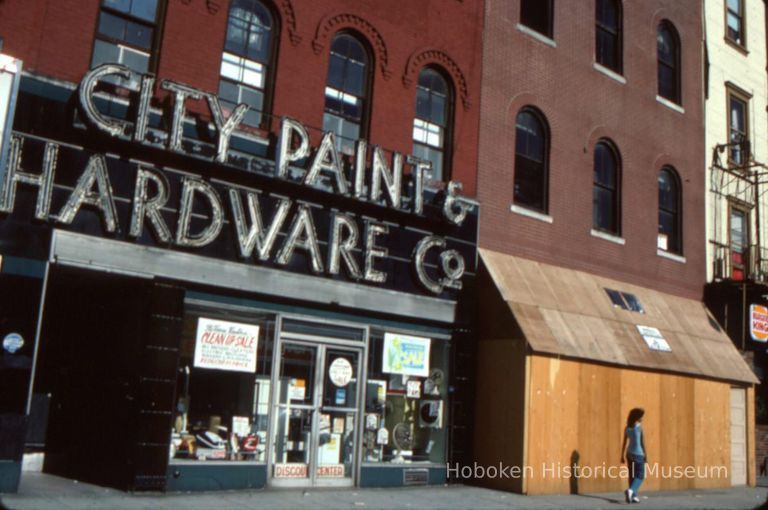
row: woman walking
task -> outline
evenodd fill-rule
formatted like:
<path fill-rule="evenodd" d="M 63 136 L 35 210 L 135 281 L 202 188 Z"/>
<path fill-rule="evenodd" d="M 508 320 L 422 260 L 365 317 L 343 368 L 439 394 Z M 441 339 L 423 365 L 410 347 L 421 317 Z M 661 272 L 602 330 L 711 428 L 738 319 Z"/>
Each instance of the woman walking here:
<path fill-rule="evenodd" d="M 645 465 L 647 461 L 646 452 L 641 424 L 642 419 L 644 415 L 644 409 L 640 408 L 635 408 L 630 411 L 627 420 L 627 425 L 625 430 L 622 448 L 622 463 L 627 462 L 629 469 L 629 487 L 625 492 L 626 503 L 639 503 L 638 491 L 645 478 Z"/>

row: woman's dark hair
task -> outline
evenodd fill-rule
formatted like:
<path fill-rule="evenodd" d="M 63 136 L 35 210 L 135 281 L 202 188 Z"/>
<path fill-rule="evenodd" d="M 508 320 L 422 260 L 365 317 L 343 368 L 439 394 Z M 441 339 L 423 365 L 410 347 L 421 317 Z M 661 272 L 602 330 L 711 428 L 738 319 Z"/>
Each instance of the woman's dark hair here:
<path fill-rule="evenodd" d="M 627 427 L 630 428 L 634 426 L 636 422 L 644 416 L 645 411 L 641 408 L 633 408 L 629 413 L 627 419 Z"/>

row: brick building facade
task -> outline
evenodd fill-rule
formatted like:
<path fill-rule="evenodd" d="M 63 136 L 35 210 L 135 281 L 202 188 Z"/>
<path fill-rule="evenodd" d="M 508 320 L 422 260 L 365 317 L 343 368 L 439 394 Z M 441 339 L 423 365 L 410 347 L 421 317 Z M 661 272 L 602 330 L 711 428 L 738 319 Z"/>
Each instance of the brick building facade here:
<path fill-rule="evenodd" d="M 478 205 L 475 199 L 483 6 L 479 1 L 122 0 L 80 1 L 0 1 L 1 72 L 14 76 L 15 121 L 3 139 L 2 270 L 0 284 L 13 303 L 3 307 L 3 335 L 11 335 L 0 364 L 4 388 L 14 387 L 14 398 L 2 401 L 0 431 L 8 440 L 0 451 L 0 491 L 16 488 L 23 453 L 44 455 L 44 472 L 131 490 L 202 490 L 284 486 L 394 486 L 445 482 L 447 459 L 466 459 L 470 452 L 471 350 Z"/>
<path fill-rule="evenodd" d="M 703 174 L 703 139 L 701 17 L 691 15 L 690 6 L 675 2 L 629 3 L 623 6 L 623 73 L 617 76 L 595 62 L 594 3 L 559 3 L 555 6 L 553 47 L 519 29 L 519 2 L 489 2 L 493 14 L 486 21 L 485 72 L 480 158 L 484 178 L 478 195 L 485 205 L 481 234 L 484 247 L 623 280 L 698 299 L 704 278 Z M 515 116 L 526 104 L 538 107 L 549 125 L 550 141 L 548 222 L 511 213 L 515 150 Z M 602 137 L 613 141 L 621 157 L 621 218 L 618 237 L 624 241 L 622 245 L 592 235 L 592 171 L 594 147 Z M 682 182 L 683 235 L 682 248 L 685 263 L 657 255 L 657 173 L 665 164 L 675 167 Z M 656 27 L 664 19 L 672 20 L 680 36 L 681 60 L 682 110 L 657 100 L 656 73 Z"/>
<path fill-rule="evenodd" d="M 749 403 L 755 377 L 701 301 L 705 278 L 703 65 L 701 4 L 670 1 L 626 2 L 602 0 L 582 2 L 489 1 L 486 8 L 479 160 L 479 198 L 482 204 L 480 235 L 481 258 L 475 456 L 482 465 L 504 464 L 532 466 L 533 474 L 513 481 L 483 480 L 486 485 L 532 494 L 617 491 L 627 487 L 619 471 L 595 470 L 595 465 L 618 468 L 623 432 L 630 408 L 645 407 L 643 426 L 649 459 L 662 465 L 727 465 L 729 476 L 719 480 L 700 476 L 676 480 L 650 475 L 642 490 L 724 486 L 754 481 L 754 445 L 741 424 L 742 445 L 750 457 L 730 458 L 730 440 L 739 431 L 731 427 L 730 408 L 736 398 Z M 553 462 L 589 474 L 579 479 L 541 469 Z M 494 387 L 511 387 L 502 400 L 490 396 Z M 743 416 L 753 416 L 754 407 L 746 408 Z"/>

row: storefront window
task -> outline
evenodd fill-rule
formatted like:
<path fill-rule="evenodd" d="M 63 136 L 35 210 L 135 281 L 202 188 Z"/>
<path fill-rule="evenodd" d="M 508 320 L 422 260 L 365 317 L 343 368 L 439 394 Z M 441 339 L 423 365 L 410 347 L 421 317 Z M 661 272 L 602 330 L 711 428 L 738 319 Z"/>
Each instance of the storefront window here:
<path fill-rule="evenodd" d="M 209 460 L 249 461 L 266 462 L 266 457 L 272 352 L 275 326 L 275 316 L 267 313 L 232 314 L 193 306 L 187 308 L 184 320 L 178 373 L 176 415 L 172 433 L 171 462 Z"/>
<path fill-rule="evenodd" d="M 449 347 L 449 341 L 373 330 L 371 334 L 368 374 L 365 405 L 363 455 L 364 462 L 412 463 L 444 463 L 447 438 L 447 375 Z"/>

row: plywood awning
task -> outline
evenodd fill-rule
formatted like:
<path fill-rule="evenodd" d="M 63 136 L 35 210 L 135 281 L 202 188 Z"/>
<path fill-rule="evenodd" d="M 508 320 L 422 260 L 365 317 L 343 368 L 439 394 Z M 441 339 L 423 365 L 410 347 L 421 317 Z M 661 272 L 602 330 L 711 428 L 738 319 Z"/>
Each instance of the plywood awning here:
<path fill-rule="evenodd" d="M 482 249 L 480 255 L 500 294 L 522 330 L 533 351 L 639 368 L 656 369 L 749 383 L 759 382 L 729 338 L 701 302 L 583 272 Z M 645 313 L 625 310 L 613 305 L 605 289 L 611 289 L 634 294 L 642 304 Z M 657 328 L 671 348 L 671 352 L 652 350 L 640 334 L 636 325 Z"/>

